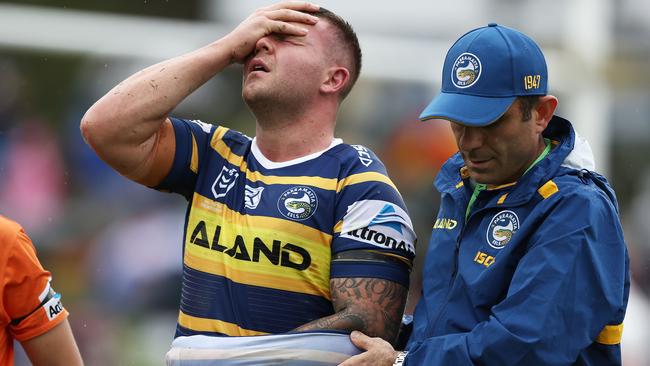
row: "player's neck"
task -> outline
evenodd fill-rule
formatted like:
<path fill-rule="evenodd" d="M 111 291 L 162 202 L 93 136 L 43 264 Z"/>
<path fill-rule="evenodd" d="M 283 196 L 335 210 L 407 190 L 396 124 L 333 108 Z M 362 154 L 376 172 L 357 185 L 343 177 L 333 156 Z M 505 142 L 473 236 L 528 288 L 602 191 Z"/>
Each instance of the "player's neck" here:
<path fill-rule="evenodd" d="M 258 122 L 256 126 L 256 141 L 259 148 L 263 155 L 272 162 L 282 162 L 300 158 L 325 149 L 331 144 L 334 138 L 334 127 L 335 123 L 334 118 L 316 114 L 302 117 L 302 118 L 285 121 L 275 121 L 275 123 Z"/>

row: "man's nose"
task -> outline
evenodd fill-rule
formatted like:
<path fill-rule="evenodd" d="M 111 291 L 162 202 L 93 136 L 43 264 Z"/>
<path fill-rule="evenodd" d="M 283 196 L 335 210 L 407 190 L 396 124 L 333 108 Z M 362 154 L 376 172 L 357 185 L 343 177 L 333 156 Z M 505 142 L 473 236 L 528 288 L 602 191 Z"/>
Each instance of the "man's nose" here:
<path fill-rule="evenodd" d="M 273 50 L 273 44 L 269 37 L 262 37 L 256 42 L 255 49 L 255 54 L 259 53 L 263 51 L 267 53 L 271 53 Z"/>

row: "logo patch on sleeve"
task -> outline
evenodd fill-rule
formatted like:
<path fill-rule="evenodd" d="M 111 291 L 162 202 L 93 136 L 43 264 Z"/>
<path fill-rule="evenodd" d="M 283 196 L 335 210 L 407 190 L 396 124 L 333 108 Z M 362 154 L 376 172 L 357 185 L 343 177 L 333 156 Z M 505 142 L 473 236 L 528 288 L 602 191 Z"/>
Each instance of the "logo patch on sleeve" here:
<path fill-rule="evenodd" d="M 350 206 L 344 218 L 341 233 L 341 237 L 347 238 L 374 246 L 382 248 L 402 251 L 410 255 L 414 255 L 416 238 L 412 228 L 412 224 L 408 215 L 403 209 L 393 203 L 379 200 L 365 200 L 356 202 Z"/>
<path fill-rule="evenodd" d="M 43 308 L 45 312 L 47 317 L 50 321 L 57 317 L 63 310 L 63 306 L 61 302 L 61 294 L 55 294 L 52 298 L 43 305 Z"/>

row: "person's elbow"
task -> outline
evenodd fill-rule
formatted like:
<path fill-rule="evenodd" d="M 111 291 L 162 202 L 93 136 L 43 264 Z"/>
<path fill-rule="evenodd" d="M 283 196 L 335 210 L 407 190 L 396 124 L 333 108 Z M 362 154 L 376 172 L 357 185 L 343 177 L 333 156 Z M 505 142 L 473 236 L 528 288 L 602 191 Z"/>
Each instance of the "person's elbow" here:
<path fill-rule="evenodd" d="M 102 143 L 106 143 L 110 138 L 111 123 L 113 119 L 110 109 L 102 105 L 100 100 L 88 109 L 80 121 L 80 131 L 84 140 L 93 150 L 97 151 L 101 149 Z"/>

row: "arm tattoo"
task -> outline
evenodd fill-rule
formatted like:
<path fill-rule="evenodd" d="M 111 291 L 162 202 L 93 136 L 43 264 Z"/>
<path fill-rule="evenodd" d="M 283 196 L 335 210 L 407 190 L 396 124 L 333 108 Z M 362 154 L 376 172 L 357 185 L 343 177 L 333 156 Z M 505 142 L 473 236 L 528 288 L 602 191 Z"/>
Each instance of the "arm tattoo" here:
<path fill-rule="evenodd" d="M 390 342 L 394 342 L 400 325 L 408 291 L 406 287 L 391 281 L 374 278 L 335 278 L 330 281 L 332 299 L 336 313 L 330 316 L 313 321 L 295 329 L 299 331 L 323 329 L 359 330 L 373 337 L 380 337 Z"/>

